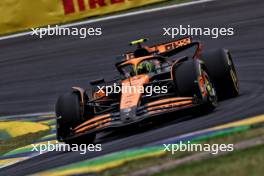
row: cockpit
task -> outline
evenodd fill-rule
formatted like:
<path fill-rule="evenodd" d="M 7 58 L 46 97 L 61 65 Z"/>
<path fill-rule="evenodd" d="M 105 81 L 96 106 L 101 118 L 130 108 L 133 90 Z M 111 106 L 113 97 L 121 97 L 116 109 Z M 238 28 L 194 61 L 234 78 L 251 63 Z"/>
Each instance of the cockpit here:
<path fill-rule="evenodd" d="M 162 72 L 164 68 L 165 70 L 166 68 L 168 69 L 170 64 L 168 62 L 165 58 L 152 56 L 148 56 L 140 58 L 130 60 L 124 63 L 119 66 L 119 70 L 126 78 L 131 77 L 142 74 L 148 74 L 152 73 L 156 74 Z"/>

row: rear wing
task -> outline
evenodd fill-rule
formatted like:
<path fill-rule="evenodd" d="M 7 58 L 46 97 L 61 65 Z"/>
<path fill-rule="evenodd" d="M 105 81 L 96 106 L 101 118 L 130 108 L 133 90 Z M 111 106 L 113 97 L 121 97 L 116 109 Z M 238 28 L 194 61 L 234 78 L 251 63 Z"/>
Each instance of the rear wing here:
<path fill-rule="evenodd" d="M 190 37 L 185 37 L 187 38 L 183 38 L 173 41 L 161 44 L 155 45 L 151 47 L 146 47 L 150 53 L 157 53 L 161 55 L 162 55 L 175 49 L 178 48 L 188 45 L 192 43 L 192 38 Z M 135 58 L 134 54 L 133 52 L 129 52 L 124 55 L 125 59 L 125 60 L 129 60 Z"/>

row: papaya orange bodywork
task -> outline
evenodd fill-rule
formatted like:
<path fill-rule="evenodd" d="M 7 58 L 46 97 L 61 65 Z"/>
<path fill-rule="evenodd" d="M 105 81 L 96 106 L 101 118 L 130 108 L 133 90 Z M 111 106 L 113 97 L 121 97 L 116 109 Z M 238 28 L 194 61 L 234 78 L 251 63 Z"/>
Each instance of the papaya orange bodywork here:
<path fill-rule="evenodd" d="M 158 45 L 151 47 L 143 47 L 146 49 L 151 53 L 153 52 L 162 53 L 166 52 L 166 51 L 181 47 L 182 46 L 187 45 L 191 43 L 191 37 L 188 37 L 175 41 L 168 43 Z M 126 59 L 127 60 L 134 59 L 135 57 L 133 53 L 128 53 L 125 55 Z"/>
<path fill-rule="evenodd" d="M 144 85 L 144 84 L 149 82 L 149 76 L 147 75 L 138 75 L 131 78 L 125 79 L 127 80 L 122 81 L 122 86 L 131 87 L 135 88 L 130 92 L 128 91 L 122 92 L 121 100 L 120 104 L 120 108 L 121 110 L 124 109 L 131 108 L 138 105 L 139 100 L 141 96 L 140 90 Z"/>
<path fill-rule="evenodd" d="M 85 126 L 100 120 L 110 117 L 110 114 L 104 114 L 106 115 L 97 116 L 89 120 L 88 120 L 75 128 L 73 129 L 76 130 L 77 130 Z"/>

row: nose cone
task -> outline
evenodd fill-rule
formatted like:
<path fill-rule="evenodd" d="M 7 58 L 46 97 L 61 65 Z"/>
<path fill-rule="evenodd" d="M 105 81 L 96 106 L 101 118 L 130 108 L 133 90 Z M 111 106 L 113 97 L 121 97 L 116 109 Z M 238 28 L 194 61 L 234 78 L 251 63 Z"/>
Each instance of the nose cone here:
<path fill-rule="evenodd" d="M 127 122 L 134 120 L 136 118 L 136 110 L 140 100 L 142 93 L 142 88 L 144 91 L 144 84 L 149 82 L 149 76 L 147 75 L 139 75 L 122 81 L 122 92 L 120 104 L 120 113 L 122 121 Z"/>
<path fill-rule="evenodd" d="M 137 107 L 133 107 L 133 108 L 124 109 L 120 111 L 120 116 L 123 123 L 128 123 L 133 121 L 137 119 L 136 113 Z"/>

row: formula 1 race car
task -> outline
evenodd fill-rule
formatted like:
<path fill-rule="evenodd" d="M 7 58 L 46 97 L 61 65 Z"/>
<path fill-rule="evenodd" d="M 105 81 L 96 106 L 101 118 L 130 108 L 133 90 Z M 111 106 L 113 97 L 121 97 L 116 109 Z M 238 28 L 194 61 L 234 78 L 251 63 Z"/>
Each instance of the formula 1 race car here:
<path fill-rule="evenodd" d="M 202 47 L 201 43 L 197 41 L 192 41 L 192 37 L 188 37 L 150 47 L 141 45 L 146 39 L 135 40 L 129 44 L 138 46 L 135 51 L 127 53 L 117 58 L 116 67 L 120 74 L 120 79 L 108 82 L 103 79 L 94 80 L 90 82 L 90 86 L 85 90 L 78 87 L 73 87 L 71 92 L 65 94 L 59 97 L 56 104 L 57 128 L 57 140 L 70 144 L 87 143 L 93 143 L 97 133 L 102 131 L 139 123 L 146 120 L 152 120 L 154 117 L 163 116 L 179 111 L 187 111 L 194 115 L 199 115 L 208 113 L 214 110 L 217 105 L 216 101 L 238 96 L 239 92 L 239 87 L 236 72 L 230 52 L 226 49 L 221 49 L 205 53 L 201 51 Z M 185 52 L 194 49 L 190 56 Z"/>

